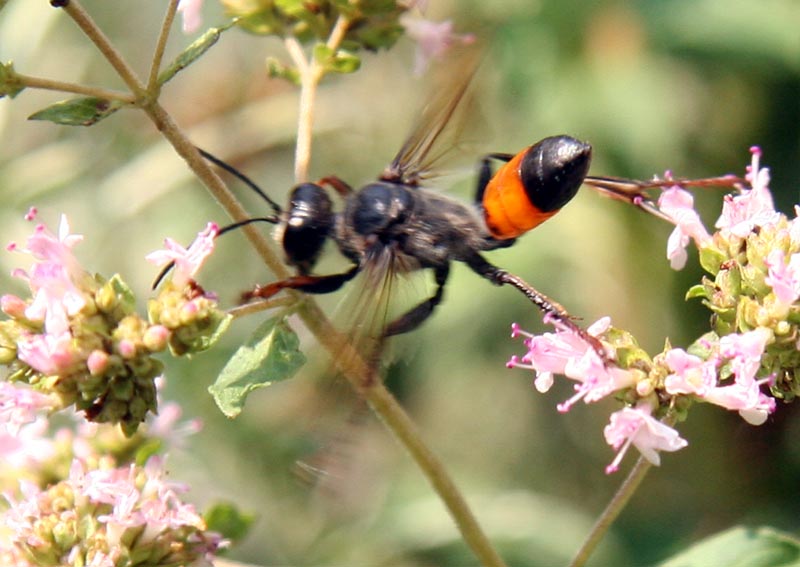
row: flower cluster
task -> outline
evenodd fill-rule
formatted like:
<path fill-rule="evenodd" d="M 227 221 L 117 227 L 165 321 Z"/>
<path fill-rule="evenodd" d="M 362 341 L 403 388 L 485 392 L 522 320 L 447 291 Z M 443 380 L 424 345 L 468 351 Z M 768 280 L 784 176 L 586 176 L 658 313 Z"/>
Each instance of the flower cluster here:
<path fill-rule="evenodd" d="M 106 279 L 83 270 L 72 250 L 83 238 L 71 233 L 66 218 L 62 217 L 57 235 L 52 234 L 43 224 L 38 225 L 24 247 L 12 243 L 8 249 L 32 256 L 35 261 L 29 270 L 16 269 L 12 274 L 27 282 L 31 295 L 30 300 L 8 294 L 0 297 L 0 308 L 9 318 L 0 322 L 0 361 L 9 368 L 7 381 L 27 384 L 46 397 L 51 409 L 60 409 L 74 404 L 90 421 L 119 423 L 126 434 L 133 434 L 148 413 L 156 411 L 156 380 L 164 365 L 152 356 L 170 347 L 181 354 L 208 346 L 208 338 L 224 326 L 228 318 L 215 310 L 208 299 L 186 278 L 180 280 L 184 301 L 176 301 L 171 287 L 169 302 L 178 305 L 179 315 L 168 321 L 163 317 L 146 320 L 135 313 L 135 296 L 119 275 Z M 214 230 L 208 228 L 210 237 L 198 239 L 203 243 L 183 253 L 190 258 L 181 262 L 179 273 L 184 273 L 189 265 L 197 266 L 210 251 L 207 241 L 213 239 Z M 178 262 L 177 252 L 173 250 L 173 259 Z M 6 395 L 5 401 L 17 399 Z"/>
<path fill-rule="evenodd" d="M 633 444 L 650 463 L 659 464 L 659 451 L 675 451 L 688 445 L 671 425 L 685 418 L 688 407 L 694 402 L 705 402 L 736 411 L 750 424 L 761 425 L 776 408 L 776 399 L 791 401 L 800 390 L 796 377 L 800 364 L 800 218 L 789 219 L 775 210 L 769 188 L 769 171 L 760 167 L 761 150 L 754 148 L 746 179 L 750 187 L 741 187 L 736 195 L 726 195 L 715 233 L 709 233 L 694 209 L 692 195 L 678 185 L 663 190 L 658 201 L 659 212 L 676 226 L 668 241 L 667 256 L 673 268 L 680 269 L 687 263 L 686 246 L 693 241 L 699 250 L 700 263 L 709 275 L 687 292 L 687 298 L 700 298 L 711 311 L 711 331 L 696 340 L 688 349 L 670 348 L 651 358 L 628 332 L 613 328 L 606 317 L 587 329 L 589 334 L 601 340 L 613 364 L 599 355 L 586 341 L 565 327 L 536 337 L 513 327 L 512 336 L 524 336 L 527 352 L 521 357 L 513 357 L 507 366 L 535 370 L 535 387 L 543 393 L 551 387 L 555 373 L 575 381 L 575 395 L 558 406 L 559 411 L 568 411 L 577 401 L 593 402 L 614 394 L 626 407 L 612 414 L 604 438 L 618 453 L 606 472 L 616 471 L 625 452 Z"/>
<path fill-rule="evenodd" d="M 148 316 L 151 323 L 165 327 L 169 332 L 167 343 L 172 353 L 177 356 L 199 352 L 208 349 L 230 325 L 231 317 L 218 309 L 216 296 L 203 290 L 193 279 L 207 256 L 213 251 L 215 238 L 220 230 L 215 223 L 209 223 L 188 249 L 169 238 L 165 239 L 165 249 L 149 254 L 146 259 L 156 265 L 173 268 L 171 278 L 162 285 L 158 296 L 148 302 Z"/>
<path fill-rule="evenodd" d="M 205 522 L 192 506 L 181 501 L 180 494 L 186 490 L 183 486 L 165 481 L 162 459 L 152 456 L 145 465 L 108 468 L 88 465 L 78 458 L 73 461 L 67 478 L 43 489 L 33 483 L 21 482 L 20 498 L 5 496 L 10 507 L 1 515 L 7 532 L 0 541 L 0 558 L 8 560 L 3 564 L 20 566 L 79 566 L 112 567 L 119 565 L 209 565 L 214 553 L 224 542 L 218 534 L 206 531 Z"/>

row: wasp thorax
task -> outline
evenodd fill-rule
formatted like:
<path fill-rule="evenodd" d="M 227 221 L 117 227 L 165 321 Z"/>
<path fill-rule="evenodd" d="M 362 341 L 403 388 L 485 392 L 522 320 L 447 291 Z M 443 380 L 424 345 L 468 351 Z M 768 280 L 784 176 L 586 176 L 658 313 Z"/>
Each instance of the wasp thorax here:
<path fill-rule="evenodd" d="M 378 234 L 386 230 L 393 225 L 404 220 L 413 203 L 413 197 L 408 189 L 396 184 L 385 182 L 378 182 L 367 185 L 361 189 L 356 197 L 348 204 L 348 215 L 352 220 L 352 225 L 356 232 L 362 235 Z"/>

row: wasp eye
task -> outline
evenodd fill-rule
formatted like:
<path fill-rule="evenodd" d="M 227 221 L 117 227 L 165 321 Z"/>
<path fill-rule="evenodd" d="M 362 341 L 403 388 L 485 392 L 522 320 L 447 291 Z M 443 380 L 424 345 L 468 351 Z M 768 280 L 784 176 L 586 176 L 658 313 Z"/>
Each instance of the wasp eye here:
<path fill-rule="evenodd" d="M 557 211 L 574 197 L 587 174 L 591 159 L 591 145 L 564 135 L 545 138 L 530 147 L 520 164 L 520 176 L 526 192 L 532 204 L 543 212 Z"/>

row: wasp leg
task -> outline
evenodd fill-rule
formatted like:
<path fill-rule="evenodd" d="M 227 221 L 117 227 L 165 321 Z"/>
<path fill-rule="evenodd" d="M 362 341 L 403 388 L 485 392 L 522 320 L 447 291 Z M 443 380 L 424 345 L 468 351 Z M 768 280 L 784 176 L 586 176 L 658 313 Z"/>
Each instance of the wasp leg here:
<path fill-rule="evenodd" d="M 317 183 L 318 185 L 332 187 L 341 197 L 346 197 L 354 191 L 352 187 L 346 182 L 337 176 L 334 175 L 321 178 Z"/>
<path fill-rule="evenodd" d="M 493 265 L 477 253 L 466 261 L 469 267 L 483 277 L 497 285 L 510 285 L 521 291 L 528 299 L 553 320 L 557 321 L 559 325 L 564 327 L 575 333 L 590 345 L 605 362 L 609 359 L 601 342 L 576 323 L 564 307 L 536 289 L 519 277 Z"/>
<path fill-rule="evenodd" d="M 484 193 L 487 186 L 494 174 L 491 164 L 491 160 L 498 160 L 507 162 L 513 159 L 514 155 L 506 153 L 493 153 L 485 156 L 481 159 L 479 167 L 478 180 L 476 188 L 475 199 L 476 204 L 480 206 L 482 203 Z"/>
<path fill-rule="evenodd" d="M 415 329 L 431 315 L 435 307 L 441 302 L 443 297 L 444 287 L 448 277 L 450 269 L 449 265 L 445 265 L 434 268 L 435 281 L 437 288 L 433 296 L 416 306 L 387 325 L 382 335 L 382 338 L 409 332 Z"/>
<path fill-rule="evenodd" d="M 355 265 L 349 270 L 343 273 L 320 276 L 310 275 L 301 275 L 292 277 L 262 286 L 256 286 L 253 290 L 242 293 L 242 301 L 246 302 L 255 298 L 268 299 L 284 289 L 293 289 L 313 294 L 324 294 L 336 291 L 353 278 L 361 269 L 361 265 Z"/>

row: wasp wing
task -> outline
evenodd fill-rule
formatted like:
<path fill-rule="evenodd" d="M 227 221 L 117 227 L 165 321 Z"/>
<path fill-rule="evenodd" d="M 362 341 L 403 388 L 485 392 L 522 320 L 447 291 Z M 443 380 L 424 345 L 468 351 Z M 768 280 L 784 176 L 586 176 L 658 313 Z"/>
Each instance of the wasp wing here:
<path fill-rule="evenodd" d="M 447 58 L 447 68 L 441 71 L 433 81 L 433 95 L 423 108 L 412 130 L 394 158 L 381 175 L 382 180 L 416 186 L 423 180 L 429 177 L 436 163 L 456 146 L 465 125 L 467 101 L 470 84 L 477 70 L 480 61 L 477 49 L 467 49 L 452 58 Z"/>

